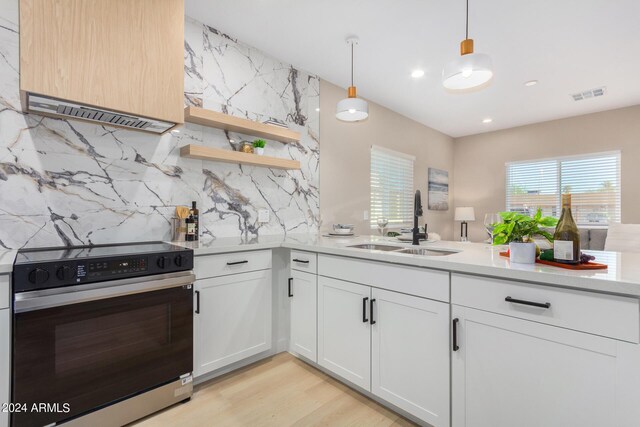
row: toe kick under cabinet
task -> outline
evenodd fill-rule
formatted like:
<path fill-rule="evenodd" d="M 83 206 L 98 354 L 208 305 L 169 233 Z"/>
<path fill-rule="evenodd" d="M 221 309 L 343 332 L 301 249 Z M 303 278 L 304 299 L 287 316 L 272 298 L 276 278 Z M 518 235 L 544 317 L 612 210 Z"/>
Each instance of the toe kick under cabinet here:
<path fill-rule="evenodd" d="M 195 284 L 194 301 L 194 375 L 198 377 L 271 349 L 272 345 L 272 255 L 270 249 L 257 251 L 201 256 L 195 257 L 194 270 L 197 279 Z"/>
<path fill-rule="evenodd" d="M 326 369 L 397 407 L 434 426 L 449 426 L 450 413 L 449 396 L 449 323 L 450 307 L 448 303 L 449 274 L 445 272 L 325 255 L 318 255 L 318 364 Z M 441 302 L 427 297 L 442 297 Z"/>
<path fill-rule="evenodd" d="M 638 426 L 640 421 L 640 353 L 638 349 L 639 307 L 637 299 L 607 295 L 452 273 L 451 284 L 452 318 L 452 426 L 457 427 L 527 427 Z"/>

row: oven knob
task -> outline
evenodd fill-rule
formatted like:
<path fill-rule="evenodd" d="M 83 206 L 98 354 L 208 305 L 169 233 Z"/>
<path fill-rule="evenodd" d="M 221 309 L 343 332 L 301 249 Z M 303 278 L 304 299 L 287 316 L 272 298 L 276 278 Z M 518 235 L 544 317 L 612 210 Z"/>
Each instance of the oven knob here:
<path fill-rule="evenodd" d="M 48 271 L 40 268 L 36 268 L 29 273 L 28 280 L 33 284 L 39 285 L 44 283 L 49 279 L 49 275 Z"/>
<path fill-rule="evenodd" d="M 162 256 L 160 256 L 157 261 L 157 265 L 160 269 L 164 269 L 166 265 L 167 264 L 168 264 L 166 257 Z"/>
<path fill-rule="evenodd" d="M 66 280 L 70 280 L 74 278 L 75 276 L 75 270 L 71 268 L 68 266 L 62 266 L 57 269 L 56 274 L 57 278 L 62 281 Z"/>
<path fill-rule="evenodd" d="M 174 259 L 174 262 L 176 266 L 181 267 L 183 263 L 183 257 L 180 255 L 176 255 Z"/>

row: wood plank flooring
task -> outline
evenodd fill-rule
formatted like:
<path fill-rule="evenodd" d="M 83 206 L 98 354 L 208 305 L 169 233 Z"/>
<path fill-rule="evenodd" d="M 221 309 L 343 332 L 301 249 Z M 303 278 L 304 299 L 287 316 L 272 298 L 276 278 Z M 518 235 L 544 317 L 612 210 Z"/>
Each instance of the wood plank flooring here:
<path fill-rule="evenodd" d="M 261 426 L 377 426 L 415 426 L 412 423 L 301 361 L 287 353 L 282 353 L 273 357 L 197 386 L 190 402 L 176 405 L 133 424 L 137 427 L 194 426 Z"/>

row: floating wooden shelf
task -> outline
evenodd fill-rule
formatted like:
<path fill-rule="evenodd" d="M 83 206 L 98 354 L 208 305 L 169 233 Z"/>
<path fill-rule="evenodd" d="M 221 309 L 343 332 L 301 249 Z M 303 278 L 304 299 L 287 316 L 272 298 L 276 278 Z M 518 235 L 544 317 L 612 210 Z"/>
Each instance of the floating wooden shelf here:
<path fill-rule="evenodd" d="M 296 160 L 278 158 L 222 149 L 190 144 L 180 147 L 180 153 L 181 157 L 224 162 L 244 164 L 279 169 L 300 169 L 300 162 Z"/>
<path fill-rule="evenodd" d="M 300 141 L 300 133 L 281 127 L 232 116 L 227 114 L 197 107 L 190 106 L 185 107 L 184 116 L 184 121 L 205 126 L 218 128 L 229 131 L 287 143 L 296 142 Z"/>

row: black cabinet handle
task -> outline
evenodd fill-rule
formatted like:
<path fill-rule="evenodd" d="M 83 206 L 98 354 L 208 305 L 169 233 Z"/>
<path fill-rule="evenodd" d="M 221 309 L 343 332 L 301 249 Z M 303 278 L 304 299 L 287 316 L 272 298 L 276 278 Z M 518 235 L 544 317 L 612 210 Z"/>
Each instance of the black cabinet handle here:
<path fill-rule="evenodd" d="M 505 299 L 506 302 L 531 306 L 548 309 L 551 307 L 551 303 L 547 302 L 545 303 L 541 303 L 511 298 L 512 297 L 508 296 Z"/>
<path fill-rule="evenodd" d="M 200 313 L 200 291 L 195 290 L 196 298 L 196 306 L 195 313 L 198 314 Z"/>
<path fill-rule="evenodd" d="M 367 323 L 369 320 L 366 316 L 367 302 L 369 299 L 368 297 L 364 297 L 363 299 L 362 316 L 363 323 Z"/>
<path fill-rule="evenodd" d="M 228 262 L 227 263 L 228 266 L 243 264 L 248 263 L 248 260 L 242 260 L 244 261 Z"/>
<path fill-rule="evenodd" d="M 293 278 L 289 278 L 288 281 L 288 297 L 293 297 L 292 288 L 292 286 Z"/>
<path fill-rule="evenodd" d="M 310 261 L 309 260 L 293 259 L 294 262 L 302 263 L 304 264 L 308 264 Z"/>
<path fill-rule="evenodd" d="M 452 320 L 452 347 L 453 351 L 458 351 L 459 347 L 457 341 L 457 326 L 459 322 L 459 318 L 456 318 Z"/>
<path fill-rule="evenodd" d="M 375 298 L 370 300 L 370 324 L 372 325 L 376 324 L 376 321 L 374 319 L 374 303 L 376 300 Z"/>

